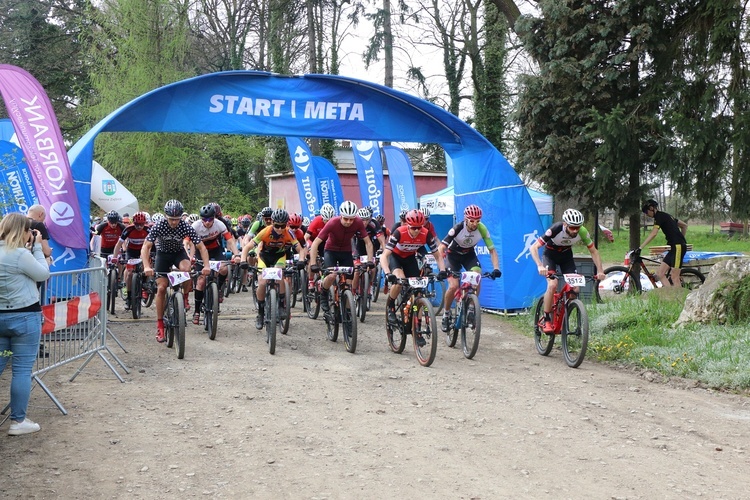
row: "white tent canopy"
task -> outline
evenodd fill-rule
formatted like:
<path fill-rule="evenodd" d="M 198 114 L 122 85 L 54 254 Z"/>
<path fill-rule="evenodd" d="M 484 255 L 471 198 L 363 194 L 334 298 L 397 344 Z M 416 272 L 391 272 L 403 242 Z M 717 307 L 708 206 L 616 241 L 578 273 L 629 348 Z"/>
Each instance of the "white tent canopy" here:
<path fill-rule="evenodd" d="M 453 215 L 455 211 L 454 190 L 452 186 L 434 193 L 422 195 L 420 198 L 420 207 L 427 207 L 433 215 Z M 527 187 L 528 194 L 530 195 L 540 217 L 553 215 L 553 196 Z"/>

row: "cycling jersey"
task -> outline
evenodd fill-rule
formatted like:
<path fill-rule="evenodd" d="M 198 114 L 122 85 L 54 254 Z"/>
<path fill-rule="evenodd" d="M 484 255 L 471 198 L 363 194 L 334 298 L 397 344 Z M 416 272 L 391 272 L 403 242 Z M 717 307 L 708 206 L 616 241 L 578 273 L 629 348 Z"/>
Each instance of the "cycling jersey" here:
<path fill-rule="evenodd" d="M 326 224 L 322 216 L 318 215 L 311 222 L 307 229 L 306 234 L 310 234 L 310 241 L 314 241 L 314 240 L 319 234 L 322 230 Z"/>
<path fill-rule="evenodd" d="M 196 246 L 202 242 L 200 238 L 192 227 L 188 222 L 181 220 L 175 228 L 171 227 L 167 219 L 163 219 L 153 226 L 145 240 L 154 243 L 158 251 L 165 253 L 173 253 L 184 252 L 184 248 L 182 242 L 185 238 L 189 238 Z"/>
<path fill-rule="evenodd" d="M 380 247 L 380 243 L 378 237 L 383 234 L 381 226 L 371 219 L 365 226 L 368 235 L 373 245 L 373 252 L 377 251 Z M 365 240 L 355 236 L 355 243 L 358 255 L 366 255 L 366 249 Z"/>
<path fill-rule="evenodd" d="M 202 220 L 197 221 L 192 224 L 192 228 L 203 242 L 207 250 L 223 249 L 223 245 L 220 243 L 219 239 L 222 235 L 227 241 L 234 236 L 229 232 L 226 225 L 219 219 L 215 218 L 212 225 L 208 227 L 205 226 Z"/>
<path fill-rule="evenodd" d="M 273 226 L 268 226 L 255 236 L 253 240 L 256 244 L 263 244 L 261 254 L 284 254 L 287 244 L 297 252 L 300 248 L 300 244 L 290 230 L 285 229 L 280 233 L 275 233 Z"/>
<path fill-rule="evenodd" d="M 316 237 L 325 240 L 325 251 L 352 252 L 352 237 L 357 236 L 363 238 L 367 237 L 367 232 L 361 219 L 355 217 L 352 223 L 347 227 L 342 224 L 340 215 L 330 219 Z"/>
<path fill-rule="evenodd" d="M 414 238 L 409 234 L 408 227 L 405 225 L 400 227 L 392 233 L 386 244 L 385 248 L 401 258 L 405 257 L 414 256 L 423 245 L 428 245 L 431 253 L 437 252 L 437 241 L 428 230 L 427 228 L 422 227 Z"/>
<path fill-rule="evenodd" d="M 103 222 L 96 227 L 96 234 L 101 237 L 101 247 L 102 253 L 112 253 L 125 227 L 123 223 L 118 223 L 112 226 L 107 222 Z"/>
<path fill-rule="evenodd" d="M 665 236 L 667 241 L 667 244 L 671 246 L 676 245 L 687 245 L 686 240 L 677 223 L 678 220 L 666 212 L 656 211 L 654 215 L 654 227 L 661 229 Z"/>
<path fill-rule="evenodd" d="M 124 229 L 119 239 L 123 242 L 127 241 L 126 250 L 139 251 L 142 247 L 143 243 L 148 235 L 149 231 L 145 226 L 140 229 L 136 228 L 136 225 L 131 224 Z"/>
<path fill-rule="evenodd" d="M 253 237 L 260 233 L 259 232 L 263 230 L 264 228 L 269 227 L 264 224 L 262 218 L 261 220 L 257 220 L 253 223 L 248 232 L 252 238 Z"/>
<path fill-rule="evenodd" d="M 482 222 L 478 222 L 476 230 L 471 231 L 465 226 L 465 221 L 462 221 L 449 230 L 442 242 L 447 248 L 447 253 L 456 253 L 463 254 L 470 253 L 479 242 L 482 239 L 489 250 L 493 250 L 494 246 L 487 228 Z"/>
<path fill-rule="evenodd" d="M 572 251 L 571 247 L 580 241 L 584 243 L 590 249 L 594 244 L 590 237 L 589 233 L 585 227 L 581 227 L 577 235 L 573 236 L 569 235 L 564 229 L 564 222 L 556 222 L 538 239 L 539 245 L 544 245 L 546 249 L 559 252 Z"/>

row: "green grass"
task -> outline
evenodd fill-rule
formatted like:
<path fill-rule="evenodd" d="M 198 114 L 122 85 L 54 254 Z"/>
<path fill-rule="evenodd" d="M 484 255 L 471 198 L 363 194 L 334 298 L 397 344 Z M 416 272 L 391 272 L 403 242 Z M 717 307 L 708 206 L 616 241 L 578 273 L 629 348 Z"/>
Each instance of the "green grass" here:
<path fill-rule="evenodd" d="M 689 225 L 686 237 L 688 243 L 693 245 L 693 251 L 730 252 L 747 252 L 750 247 L 750 241 L 746 238 L 735 235 L 731 238 L 720 233 L 718 223 L 713 234 L 710 225 Z M 627 228 L 614 233 L 615 239 L 614 243 L 609 243 L 601 235 L 599 242 L 599 252 L 606 267 L 608 263 L 621 263 L 628 250 L 629 234 Z M 666 241 L 661 232 L 648 246 L 666 245 Z M 576 247 L 574 253 L 588 255 L 586 249 L 582 247 Z M 643 241 L 650 231 L 645 233 L 641 231 L 640 241 Z M 647 252 L 644 248 L 644 256 Z"/>
<path fill-rule="evenodd" d="M 667 377 L 681 377 L 695 380 L 709 387 L 723 390 L 750 391 L 750 329 L 745 325 L 729 326 L 692 324 L 677 328 L 673 326 L 683 308 L 685 294 L 677 295 L 656 291 L 606 304 L 587 304 L 590 322 L 589 344 L 586 359 L 656 371 Z M 531 324 L 533 320 L 530 315 L 521 315 L 507 319 L 528 336 L 532 336 Z M 534 349 L 531 338 L 528 347 Z"/>

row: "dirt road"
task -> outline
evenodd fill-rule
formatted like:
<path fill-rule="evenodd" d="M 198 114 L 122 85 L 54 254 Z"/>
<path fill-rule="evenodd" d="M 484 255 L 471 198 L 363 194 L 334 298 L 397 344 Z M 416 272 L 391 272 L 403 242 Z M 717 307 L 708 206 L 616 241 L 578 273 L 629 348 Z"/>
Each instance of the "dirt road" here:
<path fill-rule="evenodd" d="M 475 360 L 466 360 L 460 351 L 441 344 L 433 367 L 420 368 L 409 345 L 402 356 L 391 353 L 385 342 L 382 298 L 361 327 L 357 353 L 347 354 L 342 343 L 327 342 L 322 321 L 308 320 L 297 306 L 289 335 L 279 338 L 275 356 L 268 354 L 263 335 L 253 328 L 248 293 L 225 301 L 217 340 L 209 341 L 200 328 L 189 324 L 186 359 L 178 360 L 172 351 L 154 341 L 153 309 L 139 322 L 115 318 L 110 327 L 129 351 L 113 350 L 132 371 L 121 384 L 98 358 L 93 360 L 73 383 L 68 381 L 78 364 L 51 372 L 44 380 L 70 413 L 63 417 L 39 388 L 33 390 L 29 416 L 43 426 L 41 433 L 20 437 L 7 436 L 7 421 L 0 435 L 0 498 L 373 498 L 569 498 L 620 499 L 749 498 L 750 398 L 693 388 L 689 383 L 650 382 L 651 376 L 585 361 L 578 370 L 567 368 L 558 349 L 547 358 L 537 355 L 531 339 L 516 332 L 500 317 L 484 315 L 481 346 Z M 0 400 L 7 401 L 10 373 L 0 380 Z"/>

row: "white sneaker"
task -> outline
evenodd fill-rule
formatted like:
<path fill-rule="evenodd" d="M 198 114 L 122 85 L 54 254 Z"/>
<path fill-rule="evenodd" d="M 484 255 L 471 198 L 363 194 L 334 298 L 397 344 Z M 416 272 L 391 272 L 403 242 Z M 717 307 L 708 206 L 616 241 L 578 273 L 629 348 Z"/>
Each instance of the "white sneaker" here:
<path fill-rule="evenodd" d="M 16 422 L 12 421 L 9 429 L 7 434 L 15 436 L 33 433 L 40 431 L 41 429 L 40 425 L 27 418 L 20 422 Z"/>

